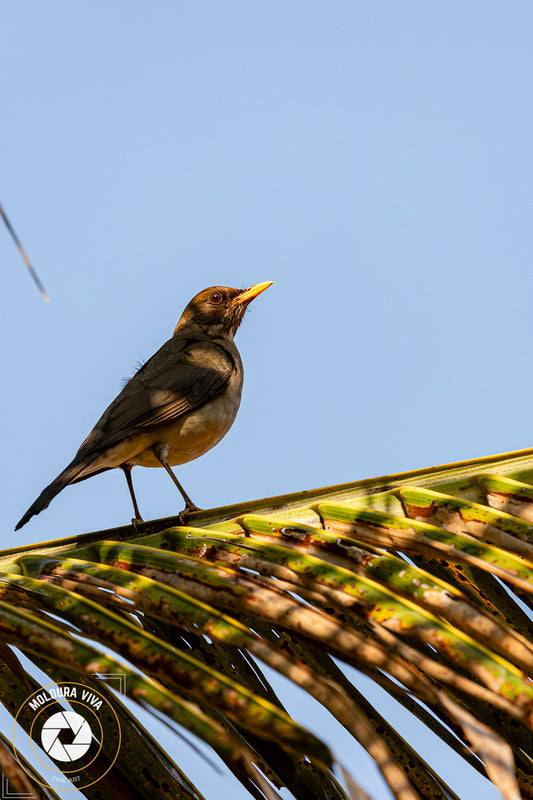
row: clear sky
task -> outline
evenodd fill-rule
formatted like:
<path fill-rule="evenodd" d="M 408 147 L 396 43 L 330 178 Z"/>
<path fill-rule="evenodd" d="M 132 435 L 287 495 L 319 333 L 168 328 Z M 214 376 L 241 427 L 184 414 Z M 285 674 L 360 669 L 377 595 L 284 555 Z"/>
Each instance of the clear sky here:
<path fill-rule="evenodd" d="M 529 2 L 347 2 L 218 2 L 22 0 L 3 4 L 0 23 L 1 111 L 0 198 L 51 296 L 50 306 L 41 301 L 6 231 L 1 227 L 3 377 L 2 548 L 128 523 L 132 513 L 124 477 L 116 470 L 67 489 L 17 536 L 12 527 L 40 491 L 63 468 L 139 359 L 146 359 L 169 337 L 184 306 L 197 291 L 215 283 L 241 287 L 272 279 L 276 284 L 257 300 L 237 336 L 246 374 L 242 408 L 232 431 L 214 451 L 177 472 L 196 504 L 208 507 L 532 446 L 531 263 L 533 168 L 533 5 Z M 164 471 L 135 469 L 133 476 L 144 518 L 177 513 L 182 503 Z M 384 799 L 385 793 L 346 748 L 341 754 L 364 785 Z"/>

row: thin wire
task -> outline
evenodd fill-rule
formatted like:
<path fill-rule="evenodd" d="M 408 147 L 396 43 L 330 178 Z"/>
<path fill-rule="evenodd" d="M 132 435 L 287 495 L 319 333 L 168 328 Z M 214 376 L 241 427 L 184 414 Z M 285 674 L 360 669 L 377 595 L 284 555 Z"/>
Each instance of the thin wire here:
<path fill-rule="evenodd" d="M 20 241 L 0 203 L 0 214 L 18 249 L 29 271 L 43 298 L 46 302 L 50 302 L 50 298 L 45 289 L 33 267 Z"/>

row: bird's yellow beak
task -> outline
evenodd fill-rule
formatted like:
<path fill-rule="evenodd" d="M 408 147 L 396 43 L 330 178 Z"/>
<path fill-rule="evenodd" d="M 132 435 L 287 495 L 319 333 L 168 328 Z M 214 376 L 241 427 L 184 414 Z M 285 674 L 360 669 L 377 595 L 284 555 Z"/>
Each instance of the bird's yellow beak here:
<path fill-rule="evenodd" d="M 269 281 L 254 285 L 245 290 L 235 298 L 234 303 L 238 305 L 242 304 L 246 304 L 252 300 L 268 288 L 275 282 Z"/>

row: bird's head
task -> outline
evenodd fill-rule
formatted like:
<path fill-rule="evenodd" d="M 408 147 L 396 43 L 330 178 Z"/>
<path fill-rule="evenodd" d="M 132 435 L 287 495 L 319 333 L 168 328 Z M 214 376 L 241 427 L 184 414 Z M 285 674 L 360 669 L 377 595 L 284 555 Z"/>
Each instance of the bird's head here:
<path fill-rule="evenodd" d="M 254 285 L 244 290 L 220 286 L 210 287 L 197 294 L 186 307 L 174 331 L 174 335 L 182 332 L 185 328 L 199 327 L 205 334 L 218 337 L 223 336 L 233 337 L 242 320 L 248 304 L 274 282 L 270 281 Z"/>

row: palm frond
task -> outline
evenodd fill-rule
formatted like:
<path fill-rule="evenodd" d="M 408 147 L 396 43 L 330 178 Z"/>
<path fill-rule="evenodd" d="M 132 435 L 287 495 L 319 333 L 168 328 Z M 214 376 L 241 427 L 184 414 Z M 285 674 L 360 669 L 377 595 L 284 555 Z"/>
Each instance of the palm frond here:
<path fill-rule="evenodd" d="M 365 794 L 342 770 L 325 744 L 293 719 L 264 674 L 261 663 L 289 679 L 325 707 L 373 758 L 396 800 L 448 800 L 458 796 L 355 686 L 344 663 L 368 676 L 473 768 L 493 782 L 506 800 L 533 800 L 533 620 L 533 450 L 514 453 L 195 513 L 184 528 L 176 517 L 84 535 L 0 553 L 0 629 L 4 642 L 19 649 L 38 668 L 57 681 L 61 675 L 82 676 L 86 683 L 115 672 L 125 676 L 125 696 L 206 743 L 255 798 L 275 798 L 284 786 L 297 798 L 348 798 Z M 178 767 L 137 723 L 129 704 L 111 693 L 127 744 L 105 779 L 130 796 L 132 759 L 150 765 L 152 783 L 134 787 L 138 796 L 165 797 L 165 786 L 177 797 L 201 798 L 182 764 Z M 12 714 L 35 683 L 8 657 L 0 672 L 3 702 Z M 15 769 L 8 743 L 0 753 L 3 770 L 35 787 L 43 783 L 35 766 Z"/>

